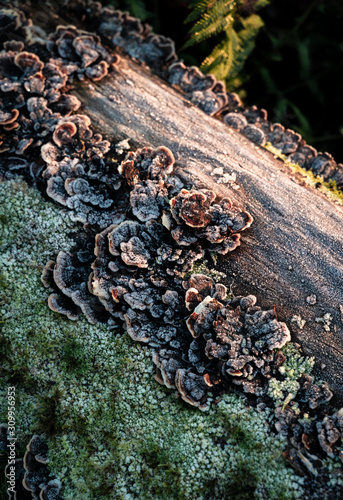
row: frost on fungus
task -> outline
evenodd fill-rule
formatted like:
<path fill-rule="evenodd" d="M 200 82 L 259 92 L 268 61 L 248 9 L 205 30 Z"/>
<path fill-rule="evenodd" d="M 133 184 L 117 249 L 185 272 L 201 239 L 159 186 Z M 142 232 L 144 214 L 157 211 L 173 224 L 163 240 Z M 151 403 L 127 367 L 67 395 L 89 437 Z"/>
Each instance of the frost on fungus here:
<path fill-rule="evenodd" d="M 68 13 L 71 18 L 82 19 L 84 24 L 99 34 L 106 42 L 122 49 L 132 57 L 147 65 L 154 71 L 183 92 L 185 97 L 207 114 L 219 117 L 228 125 L 238 130 L 253 142 L 262 146 L 268 143 L 280 151 L 290 162 L 299 164 L 304 169 L 311 170 L 325 181 L 334 181 L 338 189 L 343 188 L 343 165 L 336 163 L 328 153 L 319 153 L 312 147 L 306 144 L 305 140 L 297 133 L 269 120 L 267 111 L 256 106 L 245 107 L 237 94 L 227 91 L 223 82 L 218 82 L 213 75 L 205 75 L 195 66 L 188 67 L 176 56 L 174 44 L 171 39 L 153 33 L 149 25 L 111 7 L 103 7 L 96 2 L 92 3 L 85 10 L 83 2 L 70 2 L 62 8 L 56 5 L 57 13 L 63 14 Z M 78 74 L 82 76 L 86 64 L 91 61 L 99 49 L 97 39 L 83 32 L 75 35 L 72 28 L 67 28 L 70 33 L 64 41 L 63 29 L 61 48 L 64 56 L 70 56 L 73 64 L 77 58 L 79 65 Z M 82 50 L 71 40 L 85 37 Z M 14 18 L 11 22 L 20 23 L 19 18 Z M 104 65 L 109 64 L 105 56 L 103 60 Z M 24 22 L 24 30 L 29 30 Z M 86 68 L 91 68 L 96 62 Z"/>
<path fill-rule="evenodd" d="M 0 124 L 0 153 L 7 153 L 8 160 L 4 161 L 4 156 L 0 156 L 0 173 L 8 179 L 18 171 L 35 177 L 41 170 L 41 165 L 37 160 L 40 148 L 53 133 L 54 142 L 60 146 L 68 142 L 76 134 L 74 117 L 69 117 L 73 112 L 77 111 L 81 104 L 77 98 L 68 94 L 75 78 L 81 79 L 86 77 L 92 80 L 99 80 L 106 76 L 112 65 L 118 62 L 118 56 L 111 55 L 101 44 L 98 36 L 78 29 L 73 26 L 57 28 L 47 41 L 38 37 L 31 23 L 22 12 L 11 8 L 1 10 L 0 21 L 0 42 L 2 49 L 0 56 L 0 79 L 1 101 Z M 21 41 L 7 39 L 6 30 L 10 28 L 14 28 L 10 32 Z M 97 148 L 104 148 L 103 142 Z M 102 142 L 95 137 L 95 142 Z"/>
<path fill-rule="evenodd" d="M 132 339 L 151 345 L 154 349 L 154 361 L 157 367 L 157 380 L 169 387 L 175 387 L 186 402 L 205 410 L 212 398 L 226 390 L 231 385 L 240 386 L 244 392 L 258 396 L 266 393 L 269 379 L 284 360 L 279 350 L 291 339 L 288 328 L 277 320 L 274 310 L 264 311 L 257 307 L 255 296 L 241 297 L 228 301 L 226 287 L 204 275 L 198 274 L 185 281 L 184 276 L 192 271 L 194 262 L 202 258 L 209 249 L 225 255 L 240 245 L 240 233 L 249 227 L 253 220 L 249 213 L 236 207 L 228 198 L 218 199 L 214 191 L 177 189 L 180 184 L 173 175 L 174 156 L 165 146 L 156 149 L 144 148 L 128 154 L 118 167 L 119 182 L 126 191 L 128 203 L 126 220 L 109 226 L 95 237 L 95 261 L 80 262 L 76 254 L 59 253 L 56 263 L 48 262 L 43 274 L 43 282 L 52 284 L 54 291 L 48 301 L 52 309 L 73 318 L 81 309 L 91 322 L 123 323 Z M 54 174 L 48 181 L 48 193 L 51 188 L 50 181 L 58 171 L 51 162 L 44 175 Z M 65 199 L 54 198 L 66 206 Z M 66 179 L 63 185 L 67 186 L 73 181 Z M 78 180 L 85 179 L 81 170 Z"/>
<path fill-rule="evenodd" d="M 204 75 L 196 66 L 188 67 L 183 62 L 175 62 L 168 67 L 168 81 L 173 85 L 179 86 L 181 90 L 185 93 L 185 97 L 207 114 L 213 115 L 219 112 L 228 102 L 228 98 L 226 94 L 224 82 L 218 82 L 213 75 Z"/>
<path fill-rule="evenodd" d="M 153 360 L 156 367 L 155 379 L 168 388 L 175 389 L 184 401 L 202 410 L 208 410 L 212 401 L 235 386 L 262 407 L 271 404 L 271 382 L 277 380 L 282 384 L 282 367 L 286 358 L 281 349 L 291 340 L 287 325 L 277 320 L 275 309 L 263 310 L 257 306 L 255 296 L 228 298 L 225 286 L 202 274 L 191 274 L 195 261 L 203 258 L 209 250 L 226 255 L 240 244 L 241 233 L 253 223 L 252 216 L 232 203 L 228 198 L 220 198 L 211 190 L 186 189 L 174 173 L 174 156 L 167 147 L 143 148 L 131 153 L 113 168 L 112 177 L 101 176 L 103 198 L 105 202 L 112 182 L 121 187 L 121 196 L 117 198 L 116 191 L 111 191 L 112 210 L 125 204 L 124 220 L 110 224 L 95 236 L 94 257 L 60 252 L 55 263 L 48 261 L 42 277 L 43 283 L 52 287 L 49 304 L 52 309 L 74 319 L 82 311 L 91 323 L 104 323 L 110 326 L 122 325 L 133 340 L 147 344 L 153 349 Z M 284 411 L 279 405 L 275 414 L 275 429 L 287 438 L 290 444 L 289 461 L 296 460 L 298 469 L 307 472 L 313 467 L 301 450 L 306 442 L 306 454 L 337 456 L 340 450 L 325 444 L 325 406 L 333 394 L 325 384 L 316 384 L 311 377 L 303 377 L 291 398 L 300 406 L 296 413 L 288 403 Z M 68 196 L 76 194 L 70 188 L 77 179 L 80 184 L 88 178 L 85 169 L 80 169 L 75 176 L 64 164 L 70 162 L 87 161 L 91 172 L 97 172 L 97 155 L 84 157 L 84 151 L 73 155 L 73 138 L 75 134 L 67 134 L 42 150 L 44 158 L 48 148 L 55 147 L 55 153 L 46 156 L 47 168 L 44 175 L 48 180 L 48 194 L 54 179 L 60 178 L 61 191 L 52 197 L 66 207 Z M 88 204 L 93 217 L 82 220 L 85 225 L 97 229 L 105 226 L 104 218 L 97 222 L 96 200 Z M 301 418 L 314 411 L 309 425 L 302 424 Z M 70 148 L 69 161 L 65 155 L 64 147 Z"/>

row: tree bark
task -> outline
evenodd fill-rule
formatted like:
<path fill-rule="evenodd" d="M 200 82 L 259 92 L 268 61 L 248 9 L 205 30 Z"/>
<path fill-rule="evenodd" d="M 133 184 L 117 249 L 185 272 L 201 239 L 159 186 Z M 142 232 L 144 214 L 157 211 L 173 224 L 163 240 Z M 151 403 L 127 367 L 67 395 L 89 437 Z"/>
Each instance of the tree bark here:
<path fill-rule="evenodd" d="M 218 259 L 216 268 L 227 275 L 226 284 L 231 284 L 235 295 L 254 293 L 262 307 L 276 307 L 278 318 L 288 324 L 296 341 L 300 343 L 306 355 L 314 356 L 316 360 L 315 372 L 318 377 L 329 382 L 336 393 L 339 403 L 343 403 L 343 385 L 341 375 L 343 368 L 343 231 L 343 207 L 307 185 L 281 161 L 274 158 L 271 153 L 247 140 L 243 135 L 231 129 L 218 119 L 208 116 L 183 98 L 182 94 L 138 63 L 122 54 L 120 63 L 111 74 L 99 83 L 80 84 L 73 92 L 83 102 L 83 112 L 88 115 L 99 132 L 116 141 L 128 138 L 132 147 L 164 145 L 171 149 L 176 159 L 177 173 L 186 183 L 198 188 L 211 188 L 219 195 L 229 197 L 254 216 L 254 224 L 243 233 L 241 246 L 232 253 Z M 238 190 L 229 185 L 216 182 L 217 177 L 210 174 L 220 166 L 224 172 L 237 174 Z M 306 298 L 316 295 L 316 303 L 310 306 Z M 300 316 L 297 321 L 291 320 L 295 316 Z M 302 328 L 300 319 L 306 322 Z"/>

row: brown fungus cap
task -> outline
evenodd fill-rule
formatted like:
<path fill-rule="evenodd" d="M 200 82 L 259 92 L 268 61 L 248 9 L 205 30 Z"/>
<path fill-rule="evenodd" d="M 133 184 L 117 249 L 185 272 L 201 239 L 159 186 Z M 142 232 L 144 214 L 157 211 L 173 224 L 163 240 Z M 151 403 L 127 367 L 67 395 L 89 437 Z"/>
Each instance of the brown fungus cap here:
<path fill-rule="evenodd" d="M 33 74 L 38 72 L 42 70 L 44 66 L 44 64 L 37 55 L 24 51 L 25 52 L 20 52 L 15 56 L 14 60 L 14 64 L 20 68 L 24 73 L 29 74 Z"/>
<path fill-rule="evenodd" d="M 73 136 L 77 133 L 77 126 L 72 122 L 65 121 L 60 123 L 56 126 L 56 127 L 53 134 L 53 140 L 58 147 L 61 147 L 62 145 L 71 141 Z"/>
<path fill-rule="evenodd" d="M 247 228 L 252 224 L 253 220 L 252 216 L 247 212 L 239 209 L 233 206 L 231 200 L 224 198 L 217 203 L 213 203 L 216 197 L 215 192 L 208 190 L 188 191 L 183 188 L 178 195 L 170 200 L 171 210 L 172 215 L 178 226 L 170 232 L 177 243 L 182 246 L 188 246 L 198 240 L 205 240 L 211 248 L 219 253 L 224 254 L 235 249 L 240 243 L 240 235 L 235 233 L 242 231 Z"/>
<path fill-rule="evenodd" d="M 137 182 L 149 179 L 154 180 L 165 180 L 167 175 L 172 173 L 175 160 L 173 154 L 168 148 L 162 146 L 155 149 L 146 147 L 139 149 L 134 153 L 130 152 L 127 156 L 126 160 L 122 162 L 118 169 L 119 173 L 125 178 L 129 186 L 136 184 Z"/>

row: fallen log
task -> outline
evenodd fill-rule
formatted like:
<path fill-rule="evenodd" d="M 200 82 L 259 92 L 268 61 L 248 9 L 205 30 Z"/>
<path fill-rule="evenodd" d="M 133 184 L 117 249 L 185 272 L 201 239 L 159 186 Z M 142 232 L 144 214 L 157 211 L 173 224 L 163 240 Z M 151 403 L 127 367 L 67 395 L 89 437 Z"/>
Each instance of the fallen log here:
<path fill-rule="evenodd" d="M 291 326 L 294 340 L 300 343 L 306 355 L 314 356 L 316 360 L 315 374 L 330 383 L 341 403 L 343 399 L 343 387 L 340 374 L 343 368 L 343 322 L 342 317 L 343 295 L 342 281 L 343 275 L 342 233 L 343 209 L 340 203 L 328 198 L 320 191 L 307 185 L 302 176 L 296 174 L 283 162 L 261 147 L 254 144 L 238 132 L 229 128 L 221 121 L 205 114 L 185 99 L 183 95 L 140 64 L 121 54 L 121 61 L 112 74 L 97 84 L 93 82 L 76 88 L 73 93 L 81 100 L 84 112 L 90 117 L 94 126 L 109 138 L 128 139 L 132 147 L 165 145 L 172 150 L 176 159 L 177 173 L 184 182 L 198 188 L 209 188 L 221 196 L 228 196 L 254 216 L 254 223 L 242 237 L 242 244 L 233 254 L 219 258 L 216 268 L 227 275 L 227 282 L 236 294 L 254 293 L 263 308 L 275 305 L 279 319 Z M 220 183 L 224 178 L 221 172 L 236 175 L 237 182 Z"/>

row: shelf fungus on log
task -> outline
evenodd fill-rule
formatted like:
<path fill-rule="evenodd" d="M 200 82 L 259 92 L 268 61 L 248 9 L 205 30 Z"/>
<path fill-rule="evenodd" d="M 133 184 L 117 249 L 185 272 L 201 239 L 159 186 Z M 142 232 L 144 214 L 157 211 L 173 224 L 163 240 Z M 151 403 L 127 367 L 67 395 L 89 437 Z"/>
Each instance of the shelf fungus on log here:
<path fill-rule="evenodd" d="M 32 165 L 37 164 L 37 149 L 46 144 L 48 138 L 53 134 L 54 142 L 60 146 L 68 142 L 76 133 L 75 118 L 69 116 L 80 108 L 80 100 L 68 93 L 73 83 L 74 76 L 99 80 L 105 76 L 112 65 L 118 62 L 118 56 L 111 54 L 101 45 L 99 36 L 71 27 L 58 27 L 48 41 L 37 38 L 30 21 L 26 20 L 24 14 L 12 9 L 2 9 L 0 13 L 0 26 L 6 22 L 13 26 L 12 35 L 21 39 L 4 41 L 0 32 L 0 43 L 2 47 L 0 54 L 0 86 L 1 94 L 0 131 L 0 153 L 12 154 L 9 162 L 1 155 L 0 160 L 0 173 L 6 178 L 10 178 L 18 171 L 32 176 L 39 167 L 33 169 Z M 106 147 L 105 142 L 98 138 L 98 143 L 89 154 L 101 154 Z"/>
<path fill-rule="evenodd" d="M 94 134 L 89 127 L 90 123 L 89 119 L 83 115 L 74 115 L 70 117 L 61 119 L 58 123 L 53 134 L 53 142 L 48 142 L 41 147 L 41 155 L 47 166 L 43 174 L 47 182 L 47 194 L 57 202 L 71 209 L 73 219 L 83 223 L 93 225 L 101 229 L 114 222 L 119 223 L 124 219 L 129 204 L 128 197 L 123 190 L 120 195 L 117 193 L 123 182 L 116 168 L 117 156 L 110 149 L 110 142 L 102 139 L 101 134 Z"/>
<path fill-rule="evenodd" d="M 47 42 L 47 47 L 51 54 L 56 58 L 62 58 L 62 60 L 67 66 L 69 74 L 76 74 L 81 81 L 85 76 L 95 81 L 100 80 L 108 74 L 108 68 L 119 61 L 119 56 L 110 54 L 102 45 L 100 39 L 97 35 L 78 29 L 74 26 L 58 26 Z"/>
<path fill-rule="evenodd" d="M 42 278 L 43 284 L 52 291 L 48 299 L 48 304 L 51 310 L 67 316 L 69 319 L 76 320 L 81 312 L 85 315 L 89 322 L 93 324 L 99 323 L 108 322 L 108 313 L 94 295 L 89 291 L 90 261 L 81 259 L 81 261 L 78 253 L 71 254 L 64 252 L 60 252 L 57 257 L 56 262 L 50 260 L 43 269 Z"/>
<path fill-rule="evenodd" d="M 152 70 L 183 91 L 187 99 L 208 114 L 219 116 L 229 125 L 237 129 L 256 144 L 263 145 L 268 141 L 292 162 L 298 163 L 306 169 L 312 169 L 310 157 L 317 156 L 317 151 L 306 144 L 299 134 L 289 129 L 285 129 L 283 125 L 269 121 L 265 110 L 256 106 L 245 107 L 237 95 L 226 91 L 223 82 L 218 82 L 213 75 L 205 75 L 197 68 L 193 66 L 189 67 L 177 58 L 173 41 L 168 38 L 152 33 L 151 27 L 126 13 L 118 12 L 112 7 L 103 7 L 97 3 L 91 3 L 85 12 L 81 4 L 75 4 L 71 2 L 66 5 L 54 7 L 59 14 L 67 15 L 76 21 L 82 19 L 83 25 L 97 32 L 107 44 L 121 48 L 132 57 L 149 66 Z M 323 168 L 320 175 L 324 181 L 334 181 L 340 190 L 343 186 L 343 165 L 330 161 L 330 165 Z M 86 37 L 85 49 L 79 50 L 78 59 L 86 58 L 81 65 L 85 66 L 85 61 L 92 60 L 94 47 L 98 44 L 90 34 L 84 35 L 80 31 L 76 36 L 72 34 L 70 39 Z M 67 51 L 63 54 L 71 58 L 70 67 L 75 63 L 75 46 L 72 50 Z M 14 14 L 10 16 L 9 22 L 16 24 L 18 15 Z M 317 163 L 313 163 L 314 173 L 319 168 Z M 240 115 L 238 118 L 227 116 L 233 114 Z M 75 27 L 63 28 L 73 31 Z M 241 118 L 246 122 L 244 127 Z M 30 39 L 34 36 L 31 32 Z"/>
<path fill-rule="evenodd" d="M 98 27 L 98 33 L 108 39 L 115 45 L 124 49 L 132 58 L 137 59 L 143 62 L 154 69 L 158 70 L 167 63 L 172 62 L 175 58 L 175 46 L 172 40 L 162 35 L 153 34 L 150 26 L 132 17 L 126 12 L 117 11 L 112 7 L 106 7 L 99 12 L 92 21 L 97 23 Z"/>
<path fill-rule="evenodd" d="M 170 65 L 168 69 L 169 73 L 168 78 L 169 83 L 173 85 L 179 86 L 182 91 L 185 92 L 185 97 L 207 114 L 213 115 L 219 112 L 222 108 L 228 104 L 228 97 L 225 90 L 225 86 L 223 82 L 218 82 L 214 76 L 215 75 L 204 75 L 196 66 L 188 67 L 183 63 L 178 61 Z"/>
<path fill-rule="evenodd" d="M 208 190 L 190 190 L 182 189 L 180 193 L 170 201 L 172 215 L 178 225 L 171 232 L 172 236 L 177 243 L 182 246 L 188 246 L 198 240 L 200 241 L 205 240 L 207 244 L 210 244 L 212 250 L 224 255 L 230 251 L 234 250 L 240 243 L 240 236 L 238 233 L 248 228 L 252 224 L 253 220 L 252 216 L 246 211 L 242 211 L 233 205 L 230 199 L 226 198 L 221 199 L 218 203 L 213 203 L 216 198 L 215 192 Z"/>

